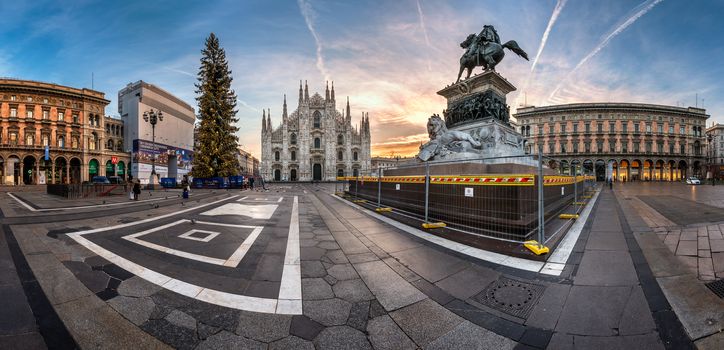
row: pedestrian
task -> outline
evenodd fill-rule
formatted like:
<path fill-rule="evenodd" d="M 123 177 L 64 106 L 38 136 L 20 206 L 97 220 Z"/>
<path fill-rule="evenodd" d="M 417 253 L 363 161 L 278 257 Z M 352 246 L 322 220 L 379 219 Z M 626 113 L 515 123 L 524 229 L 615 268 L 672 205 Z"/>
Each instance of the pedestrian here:
<path fill-rule="evenodd" d="M 613 183 L 612 178 L 610 181 L 609 179 L 609 187 L 612 191 Z"/>
<path fill-rule="evenodd" d="M 139 200 L 139 196 L 141 192 L 141 188 L 140 181 L 137 179 L 134 183 L 133 187 L 134 199 L 134 200 L 138 201 Z"/>
<path fill-rule="evenodd" d="M 255 181 L 253 176 L 251 177 L 249 177 L 249 185 L 251 190 L 253 191 L 254 189 L 254 181 Z"/>

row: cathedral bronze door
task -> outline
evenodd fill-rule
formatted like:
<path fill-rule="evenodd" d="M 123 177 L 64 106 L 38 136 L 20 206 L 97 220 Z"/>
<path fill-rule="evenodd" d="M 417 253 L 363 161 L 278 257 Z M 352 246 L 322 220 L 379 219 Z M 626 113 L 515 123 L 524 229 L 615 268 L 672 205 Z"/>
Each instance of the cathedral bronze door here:
<path fill-rule="evenodd" d="M 321 164 L 316 163 L 316 164 L 313 165 L 313 180 L 316 181 L 321 181 L 322 179 L 322 169 Z"/>

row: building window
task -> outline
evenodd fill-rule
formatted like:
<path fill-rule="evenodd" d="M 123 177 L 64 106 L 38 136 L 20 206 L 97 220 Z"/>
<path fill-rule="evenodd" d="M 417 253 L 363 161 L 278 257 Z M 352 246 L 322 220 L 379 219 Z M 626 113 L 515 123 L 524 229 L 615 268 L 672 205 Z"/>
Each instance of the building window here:
<path fill-rule="evenodd" d="M 90 150 L 96 150 L 96 137 L 94 132 L 93 134 L 91 134 L 89 138 L 89 142 L 88 146 Z"/>
<path fill-rule="evenodd" d="M 27 110 L 26 111 L 26 118 L 31 119 L 33 118 L 33 110 L 29 109 Z"/>
<path fill-rule="evenodd" d="M 565 153 L 567 152 L 566 147 L 566 142 L 564 142 L 560 144 L 561 148 L 561 153 Z"/>
<path fill-rule="evenodd" d="M 585 146 L 585 153 L 590 153 L 591 149 L 591 144 L 590 142 L 586 142 L 584 148 Z"/>
<path fill-rule="evenodd" d="M 614 132 L 615 128 L 615 122 L 609 122 L 609 132 Z"/>
<path fill-rule="evenodd" d="M 634 152 L 636 153 L 640 153 L 640 144 L 639 142 L 635 142 L 634 145 Z"/>
<path fill-rule="evenodd" d="M 585 131 L 586 133 L 590 133 L 590 123 L 586 123 L 585 126 Z"/>
<path fill-rule="evenodd" d="M 624 133 L 624 134 L 628 132 L 627 130 L 628 128 L 628 124 L 627 122 L 623 122 L 622 125 L 622 133 Z"/>
<path fill-rule="evenodd" d="M 625 141 L 621 143 L 622 149 L 622 153 L 628 153 L 628 142 Z"/>
<path fill-rule="evenodd" d="M 291 151 L 291 159 L 292 161 L 296 161 L 296 153 L 295 151 Z"/>
<path fill-rule="evenodd" d="M 657 152 L 659 153 L 663 153 L 663 142 L 657 142 Z"/>
<path fill-rule="evenodd" d="M 634 131 L 635 133 L 639 133 L 640 131 L 640 125 L 639 123 L 635 123 L 634 126 Z"/>
<path fill-rule="evenodd" d="M 657 126 L 657 130 L 659 134 L 663 134 L 663 126 L 662 124 L 658 124 Z"/>
<path fill-rule="evenodd" d="M 290 144 L 295 145 L 297 144 L 297 137 L 295 133 L 292 133 L 290 136 Z"/>
<path fill-rule="evenodd" d="M 29 146 L 33 146 L 34 144 L 34 135 L 32 134 L 26 134 L 26 145 Z"/>
<path fill-rule="evenodd" d="M 10 99 L 12 101 L 16 101 L 16 96 L 14 95 L 12 95 Z"/>
<path fill-rule="evenodd" d="M 674 127 L 670 125 L 669 128 L 669 134 L 673 134 L 674 132 Z"/>
<path fill-rule="evenodd" d="M 651 124 L 646 124 L 646 133 L 651 133 Z"/>
<path fill-rule="evenodd" d="M 72 145 L 71 145 L 73 149 L 77 149 L 79 145 L 78 141 L 78 137 L 72 137 Z"/>
<path fill-rule="evenodd" d="M 353 152 L 353 160 L 356 161 L 358 160 L 358 154 L 355 150 L 355 152 Z"/>
<path fill-rule="evenodd" d="M 73 114 L 72 119 L 73 119 L 73 123 L 77 123 L 76 124 L 80 121 L 77 120 L 79 119 L 77 114 Z"/>
<path fill-rule="evenodd" d="M 566 125 L 567 127 L 566 123 L 561 123 L 560 126 L 561 133 L 565 133 L 566 131 Z"/>
<path fill-rule="evenodd" d="M 64 112 L 58 112 L 58 121 L 64 121 Z"/>
<path fill-rule="evenodd" d="M 340 151 L 338 151 L 337 155 L 337 159 L 338 161 L 342 161 L 343 159 L 343 153 L 340 149 Z"/>
<path fill-rule="evenodd" d="M 45 134 L 43 134 L 42 137 L 42 145 L 45 146 L 49 146 L 49 135 Z"/>
<path fill-rule="evenodd" d="M 679 131 L 680 134 L 683 135 L 685 134 L 685 126 L 680 126 Z"/>
<path fill-rule="evenodd" d="M 603 124 L 601 123 L 597 123 L 597 131 L 598 133 L 602 133 L 603 131 Z M 600 118 L 600 115 L 599 116 Z"/>
<path fill-rule="evenodd" d="M 58 139 L 58 147 L 61 148 L 65 148 L 64 138 L 63 136 L 59 136 Z"/>
<path fill-rule="evenodd" d="M 578 153 L 579 151 L 579 147 L 577 146 L 579 146 L 578 142 L 574 142 L 573 145 L 573 153 Z"/>
<path fill-rule="evenodd" d="M 320 138 L 315 138 L 314 141 L 314 148 L 318 149 L 321 148 L 321 142 Z"/>
<path fill-rule="evenodd" d="M 674 145 L 670 143 L 669 146 L 669 152 L 670 154 L 674 154 Z"/>
<path fill-rule="evenodd" d="M 315 111 L 313 117 L 313 127 L 316 128 L 320 128 L 321 126 L 321 114 L 318 112 L 320 111 Z"/>
<path fill-rule="evenodd" d="M 597 141 L 597 152 L 599 153 L 603 153 L 603 142 L 601 141 Z"/>
<path fill-rule="evenodd" d="M 9 134 L 10 144 L 13 145 L 17 145 L 18 140 L 18 136 L 16 132 L 12 132 Z"/>
<path fill-rule="evenodd" d="M 10 108 L 10 117 L 17 117 L 17 109 L 15 108 Z"/>
<path fill-rule="evenodd" d="M 43 110 L 42 113 L 42 119 L 44 120 L 48 120 L 49 116 L 49 110 Z"/>
<path fill-rule="evenodd" d="M 609 152 L 613 153 L 614 152 L 616 151 L 616 145 L 615 141 L 610 141 L 609 144 Z"/>
<path fill-rule="evenodd" d="M 683 154 L 681 155 L 685 154 L 685 146 L 686 145 L 682 144 L 680 146 L 680 154 Z"/>
<path fill-rule="evenodd" d="M 275 151 L 275 156 L 274 154 L 275 161 L 279 161 L 280 159 L 280 155 L 279 151 Z"/>
<path fill-rule="evenodd" d="M 646 151 L 647 153 L 651 153 L 652 151 L 652 142 L 646 142 Z"/>
<path fill-rule="evenodd" d="M 343 145 L 344 143 L 344 138 L 342 134 L 339 134 L 337 140 L 337 144 L 339 145 Z"/>
<path fill-rule="evenodd" d="M 549 133 L 552 134 L 556 133 L 555 132 L 555 128 L 554 125 L 550 125 L 549 129 Z"/>

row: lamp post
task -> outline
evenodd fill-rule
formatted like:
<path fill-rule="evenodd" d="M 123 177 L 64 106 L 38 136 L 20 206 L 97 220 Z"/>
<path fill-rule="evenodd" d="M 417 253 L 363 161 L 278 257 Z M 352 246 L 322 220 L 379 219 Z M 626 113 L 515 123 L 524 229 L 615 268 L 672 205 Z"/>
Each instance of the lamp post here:
<path fill-rule="evenodd" d="M 706 136 L 707 138 L 707 160 L 708 176 L 711 180 L 713 185 L 715 180 L 714 179 L 713 155 L 713 147 L 712 142 L 713 138 L 711 133 Z"/>
<path fill-rule="evenodd" d="M 163 120 L 163 114 L 160 110 L 157 112 L 152 109 L 143 113 L 143 118 L 145 122 L 149 122 L 152 127 L 152 141 L 153 145 L 152 156 L 152 167 L 150 183 L 154 186 L 157 182 L 155 167 L 156 152 L 155 137 L 155 127 L 158 122 Z"/>

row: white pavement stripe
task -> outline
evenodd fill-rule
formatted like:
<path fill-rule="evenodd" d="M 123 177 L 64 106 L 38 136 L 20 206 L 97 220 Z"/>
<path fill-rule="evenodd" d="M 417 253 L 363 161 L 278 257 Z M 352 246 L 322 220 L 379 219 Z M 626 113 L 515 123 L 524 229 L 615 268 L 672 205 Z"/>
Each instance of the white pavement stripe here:
<path fill-rule="evenodd" d="M 232 267 L 236 267 L 241 261 L 245 255 L 249 250 L 263 229 L 263 227 L 256 227 L 252 232 L 232 255 L 230 258 L 223 263 L 223 266 Z"/>
<path fill-rule="evenodd" d="M 245 196 L 237 200 L 237 202 L 240 202 L 248 198 L 248 196 Z"/>
<path fill-rule="evenodd" d="M 297 315 L 302 314 L 301 271 L 299 260 L 300 250 L 299 239 L 298 197 L 294 197 L 289 237 L 285 261 L 297 262 L 289 264 L 285 263 L 281 283 L 279 299 L 254 297 L 230 293 L 202 287 L 169 277 L 126 259 L 113 253 L 83 237 L 83 235 L 136 225 L 180 214 L 237 197 L 233 196 L 228 198 L 185 210 L 133 223 L 118 225 L 110 227 L 70 233 L 66 235 L 88 249 L 123 269 L 150 282 L 182 295 L 213 304 L 240 310 L 256 312 Z M 189 220 L 180 220 L 175 223 L 168 224 L 163 226 L 170 227 L 177 223 Z M 261 231 L 262 227 L 248 226 L 257 229 Z M 226 226 L 229 224 L 218 224 L 213 224 Z"/>
<path fill-rule="evenodd" d="M 256 219 L 262 219 L 269 220 L 278 207 L 278 204 L 253 205 L 249 205 L 234 203 L 228 203 L 202 213 L 199 215 L 209 216 L 232 215 L 241 215 Z"/>
<path fill-rule="evenodd" d="M 284 197 L 280 197 L 277 201 L 278 203 L 282 202 L 283 198 Z"/>
<path fill-rule="evenodd" d="M 13 194 L 9 192 L 7 194 L 20 204 L 30 211 L 35 212 L 61 211 L 66 210 L 85 209 L 89 208 L 108 207 L 122 205 L 138 204 L 139 203 L 153 201 L 160 201 L 170 199 L 175 199 L 172 197 L 168 197 L 149 199 L 136 201 L 132 201 L 113 203 L 92 205 L 82 206 L 66 207 L 56 208 L 44 208 L 38 209 L 34 208 L 28 204 L 23 200 Z"/>
<path fill-rule="evenodd" d="M 280 286 L 279 299 L 294 300 L 302 300 L 301 275 L 300 256 L 299 233 L 299 219 L 298 198 L 296 195 L 293 200 L 292 215 L 290 222 L 288 238 Z"/>
<path fill-rule="evenodd" d="M 548 259 L 546 263 L 564 264 L 566 263 L 574 247 L 598 197 L 601 190 L 597 190 L 588 204 L 581 213 L 578 219 L 574 223 Z"/>

